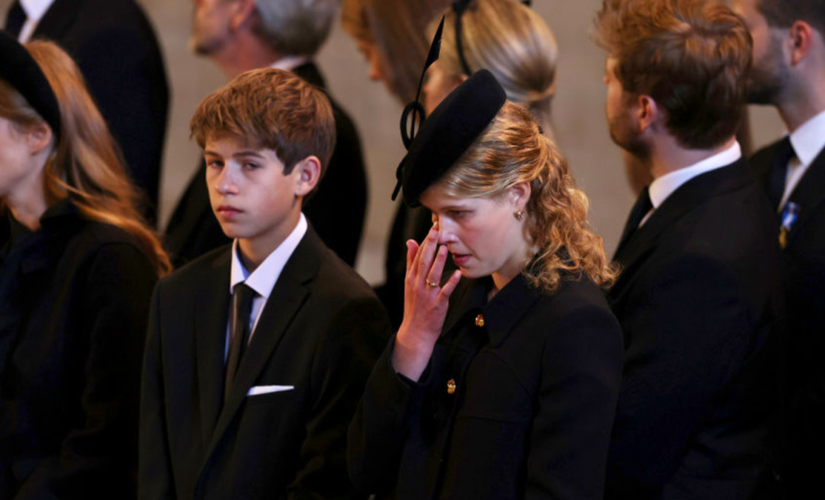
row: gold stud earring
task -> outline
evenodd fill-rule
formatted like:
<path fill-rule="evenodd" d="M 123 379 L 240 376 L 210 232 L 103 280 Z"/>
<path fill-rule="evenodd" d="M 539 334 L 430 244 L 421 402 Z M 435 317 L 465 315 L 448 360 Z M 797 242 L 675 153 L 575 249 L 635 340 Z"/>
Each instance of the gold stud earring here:
<path fill-rule="evenodd" d="M 522 210 L 519 210 L 513 213 L 514 217 L 519 221 L 522 221 L 524 217 L 524 213 L 526 213 Z"/>

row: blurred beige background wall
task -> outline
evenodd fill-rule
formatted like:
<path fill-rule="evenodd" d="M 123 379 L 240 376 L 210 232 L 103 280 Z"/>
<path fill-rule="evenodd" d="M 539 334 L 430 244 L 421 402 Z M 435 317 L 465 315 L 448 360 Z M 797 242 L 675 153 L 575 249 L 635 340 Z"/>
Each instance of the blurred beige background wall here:
<path fill-rule="evenodd" d="M 533 6 L 545 19 L 556 35 L 561 51 L 558 88 L 553 110 L 559 146 L 568 158 L 577 181 L 591 199 L 591 220 L 604 239 L 607 252 L 612 254 L 633 199 L 624 179 L 620 153 L 608 137 L 604 114 L 605 89 L 602 81 L 604 54 L 590 41 L 589 32 L 592 18 L 602 0 L 534 0 Z M 349 39 L 337 25 L 317 59 L 336 98 L 351 115 L 359 129 L 365 150 L 370 184 L 370 201 L 366 231 L 363 239 L 357 268 L 368 281 L 376 283 L 383 279 L 383 251 L 395 207 L 389 198 L 394 184 L 394 171 L 403 153 L 398 124 L 401 106 L 389 96 L 381 84 L 367 80 L 367 66 Z M 193 5 L 190 0 L 138 0 L 150 17 L 159 36 L 165 59 L 171 92 L 171 111 L 164 158 L 161 200 L 161 224 L 165 224 L 178 198 L 198 164 L 199 148 L 188 137 L 188 121 L 197 104 L 210 92 L 225 83 L 223 76 L 209 60 L 196 58 L 187 48 Z M 765 144 L 782 133 L 783 128 L 773 109 L 757 108 L 750 111 L 755 146 Z M 12 0 L 0 0 L 0 18 L 4 18 Z"/>

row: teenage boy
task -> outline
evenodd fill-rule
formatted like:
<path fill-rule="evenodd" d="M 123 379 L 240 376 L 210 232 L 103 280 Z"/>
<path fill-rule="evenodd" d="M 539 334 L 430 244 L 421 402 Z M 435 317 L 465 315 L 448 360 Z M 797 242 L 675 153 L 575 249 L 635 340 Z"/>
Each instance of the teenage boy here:
<path fill-rule="evenodd" d="M 346 430 L 373 364 L 390 334 L 387 315 L 367 284 L 322 243 L 301 212 L 304 200 L 313 192 L 322 177 L 335 143 L 333 113 L 326 95 L 289 71 L 264 69 L 244 73 L 200 104 L 191 123 L 192 133 L 204 150 L 211 207 L 232 244 L 209 253 L 158 283 L 153 300 L 146 355 L 142 401 L 139 470 L 139 498 L 147 500 L 174 499 L 354 498 L 345 467 Z"/>
<path fill-rule="evenodd" d="M 612 308 L 626 335 L 624 372 L 608 458 L 605 500 L 716 500 L 770 498 L 771 473 L 765 436 L 770 419 L 777 406 L 777 336 L 773 333 L 779 273 L 775 217 L 744 159 L 735 137 L 744 104 L 752 41 L 742 20 L 721 3 L 711 0 L 606 0 L 597 20 L 598 40 L 606 50 L 607 117 L 613 141 L 648 166 L 653 180 L 632 210 L 614 258 L 624 270 L 609 293 Z"/>

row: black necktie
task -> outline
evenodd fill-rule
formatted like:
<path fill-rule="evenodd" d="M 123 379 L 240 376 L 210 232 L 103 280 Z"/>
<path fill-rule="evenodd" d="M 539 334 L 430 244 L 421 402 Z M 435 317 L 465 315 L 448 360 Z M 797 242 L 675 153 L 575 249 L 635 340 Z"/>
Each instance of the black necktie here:
<path fill-rule="evenodd" d="M 795 155 L 789 136 L 787 136 L 779 143 L 772 161 L 770 170 L 767 179 L 767 187 L 768 195 L 772 208 L 776 211 L 784 194 L 788 167 L 788 164 Z"/>
<path fill-rule="evenodd" d="M 225 374 L 224 401 L 228 399 L 233 380 L 249 339 L 250 327 L 250 317 L 253 299 L 256 293 L 243 282 L 234 287 L 232 313 L 230 327 L 230 342 Z"/>
<path fill-rule="evenodd" d="M 638 198 L 633 207 L 629 215 L 617 249 L 622 247 L 630 238 L 646 215 L 653 207 L 651 199 L 649 195 L 649 187 L 644 187 L 640 193 Z"/>
<path fill-rule="evenodd" d="M 18 37 L 27 18 L 28 17 L 18 1 L 16 1 L 9 10 L 6 22 L 6 31 L 14 37 Z"/>

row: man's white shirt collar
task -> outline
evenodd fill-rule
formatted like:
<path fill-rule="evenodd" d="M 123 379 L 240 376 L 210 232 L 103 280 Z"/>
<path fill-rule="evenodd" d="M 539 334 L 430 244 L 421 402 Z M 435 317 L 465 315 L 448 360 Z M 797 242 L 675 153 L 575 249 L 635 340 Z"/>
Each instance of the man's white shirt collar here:
<path fill-rule="evenodd" d="M 21 6 L 27 17 L 26 21 L 21 29 L 18 39 L 21 43 L 28 42 L 37 26 L 39 22 L 51 6 L 55 0 L 19 0 Z"/>
<path fill-rule="evenodd" d="M 793 147 L 794 152 L 802 165 L 806 166 L 811 164 L 825 147 L 825 112 L 822 112 L 807 121 L 790 135 L 790 141 Z"/>
<path fill-rule="evenodd" d="M 723 151 L 692 165 L 667 174 L 656 179 L 650 184 L 649 193 L 654 209 L 659 207 L 664 201 L 680 187 L 689 181 L 698 176 L 716 169 L 724 167 L 738 161 L 742 156 L 741 148 L 738 142 L 734 142 L 734 144 Z"/>
<path fill-rule="evenodd" d="M 243 282 L 257 293 L 260 297 L 268 299 L 284 267 L 306 233 L 308 226 L 305 216 L 301 213 L 298 223 L 286 239 L 251 273 L 246 270 L 239 257 L 238 242 L 237 238 L 233 243 L 229 293 L 233 293 L 234 287 L 239 283 Z"/>
<path fill-rule="evenodd" d="M 291 71 L 300 66 L 304 64 L 309 62 L 309 58 L 302 56 L 287 56 L 276 61 L 270 65 L 270 68 Z"/>

